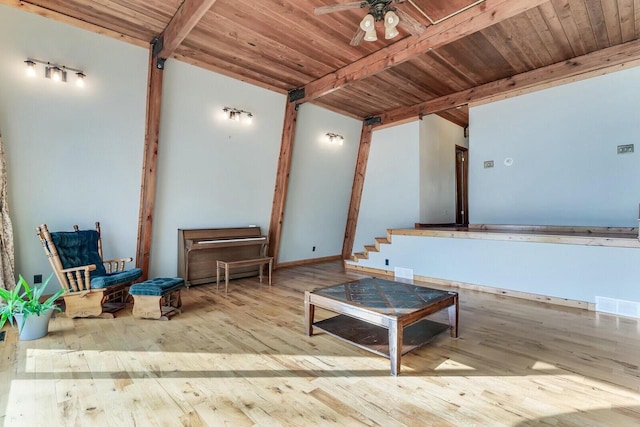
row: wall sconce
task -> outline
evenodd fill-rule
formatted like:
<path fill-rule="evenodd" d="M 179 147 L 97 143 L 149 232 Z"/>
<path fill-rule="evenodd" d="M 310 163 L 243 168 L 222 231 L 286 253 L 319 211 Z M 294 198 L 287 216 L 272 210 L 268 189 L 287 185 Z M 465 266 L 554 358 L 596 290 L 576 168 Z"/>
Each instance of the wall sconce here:
<path fill-rule="evenodd" d="M 76 77 L 76 85 L 81 88 L 85 86 L 85 82 L 86 74 L 81 70 L 49 62 L 30 58 L 24 61 L 27 66 L 27 75 L 30 77 L 36 77 L 36 64 L 44 64 L 45 77 L 55 82 L 67 82 L 67 72 L 70 71 L 75 73 Z"/>
<path fill-rule="evenodd" d="M 334 133 L 326 133 L 327 139 L 330 144 L 343 146 L 344 141 L 344 137 L 341 135 Z"/>
<path fill-rule="evenodd" d="M 226 115 L 227 119 L 236 121 L 240 121 L 244 114 L 244 121 L 248 124 L 252 124 L 254 115 L 251 112 L 235 108 L 225 107 L 224 106 L 223 110 Z"/>

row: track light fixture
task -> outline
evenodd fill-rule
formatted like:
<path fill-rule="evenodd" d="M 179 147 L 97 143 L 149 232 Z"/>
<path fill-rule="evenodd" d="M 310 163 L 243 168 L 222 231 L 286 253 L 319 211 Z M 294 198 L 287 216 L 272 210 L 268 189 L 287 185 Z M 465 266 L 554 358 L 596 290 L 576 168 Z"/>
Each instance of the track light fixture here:
<path fill-rule="evenodd" d="M 344 142 L 344 137 L 341 135 L 334 133 L 328 132 L 330 133 L 326 133 L 327 139 L 330 144 L 334 145 L 338 145 L 342 146 Z"/>
<path fill-rule="evenodd" d="M 227 119 L 235 121 L 240 121 L 244 114 L 244 121 L 248 124 L 252 124 L 254 115 L 251 112 L 235 108 L 225 107 L 224 106 L 223 111 L 225 114 Z"/>
<path fill-rule="evenodd" d="M 86 74 L 81 70 L 49 62 L 30 58 L 24 61 L 27 66 L 26 72 L 29 77 L 36 77 L 36 64 L 43 64 L 45 73 L 44 74 L 45 78 L 50 79 L 55 82 L 67 82 L 67 72 L 70 71 L 75 72 L 76 78 L 76 85 L 81 88 L 85 86 Z"/>

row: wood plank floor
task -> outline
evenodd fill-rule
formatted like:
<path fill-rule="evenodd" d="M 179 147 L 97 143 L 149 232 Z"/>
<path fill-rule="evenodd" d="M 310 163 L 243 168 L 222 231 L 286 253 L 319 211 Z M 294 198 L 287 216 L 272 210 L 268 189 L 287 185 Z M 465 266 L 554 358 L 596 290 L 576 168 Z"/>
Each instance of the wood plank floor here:
<path fill-rule="evenodd" d="M 6 342 L 0 344 L 0 418 L 6 426 L 268 426 L 272 425 L 493 426 L 636 426 L 640 424 L 640 321 L 470 291 L 461 291 L 460 338 L 452 339 L 444 332 L 431 344 L 402 357 L 402 376 L 390 377 L 389 361 L 319 332 L 311 338 L 303 334 L 303 292 L 363 276 L 344 272 L 340 263 L 330 263 L 281 269 L 274 272 L 272 289 L 253 278 L 231 281 L 228 295 L 207 284 L 183 291 L 184 313 L 167 322 L 133 319 L 128 311 L 113 320 L 54 318 L 47 338 L 29 342 L 18 342 L 16 330 L 8 330 Z M 318 319 L 330 314 L 319 310 Z"/>

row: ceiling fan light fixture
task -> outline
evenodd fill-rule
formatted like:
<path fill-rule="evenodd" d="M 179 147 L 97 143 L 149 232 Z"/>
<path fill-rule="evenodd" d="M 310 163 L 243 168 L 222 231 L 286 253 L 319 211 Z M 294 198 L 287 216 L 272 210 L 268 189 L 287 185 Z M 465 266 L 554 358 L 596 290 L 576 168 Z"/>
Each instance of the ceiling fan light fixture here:
<path fill-rule="evenodd" d="M 365 41 L 372 42 L 378 40 L 378 36 L 376 34 L 376 27 L 375 25 L 376 21 L 372 14 L 368 13 L 360 22 L 360 27 L 365 33 L 364 37 Z"/>
<path fill-rule="evenodd" d="M 399 34 L 398 30 L 396 28 L 400 20 L 396 13 L 390 10 L 386 13 L 384 17 L 385 35 L 385 39 L 391 39 L 395 37 Z"/>
<path fill-rule="evenodd" d="M 385 39 L 391 39 L 397 36 L 399 33 L 395 27 L 386 27 L 385 30 Z"/>
<path fill-rule="evenodd" d="M 371 31 L 375 31 L 375 19 L 373 15 L 371 14 L 367 14 L 362 20 L 360 24 L 360 28 L 364 31 L 367 32 Z"/>
<path fill-rule="evenodd" d="M 369 41 L 372 42 L 377 40 L 377 35 L 375 29 L 371 29 L 373 30 L 366 31 L 364 38 L 365 41 Z"/>
<path fill-rule="evenodd" d="M 364 41 L 377 41 L 377 36 L 375 28 L 375 17 L 371 14 L 367 14 L 362 20 L 360 24 L 360 28 L 365 32 Z"/>

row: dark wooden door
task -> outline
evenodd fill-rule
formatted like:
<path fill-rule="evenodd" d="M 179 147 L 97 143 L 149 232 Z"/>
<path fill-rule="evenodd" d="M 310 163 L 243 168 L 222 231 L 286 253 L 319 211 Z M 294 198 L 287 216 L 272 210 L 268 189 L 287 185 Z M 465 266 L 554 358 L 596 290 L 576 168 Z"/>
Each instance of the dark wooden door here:
<path fill-rule="evenodd" d="M 462 225 L 469 225 L 468 212 L 468 149 L 457 145 L 455 149 L 456 151 L 456 223 Z"/>

